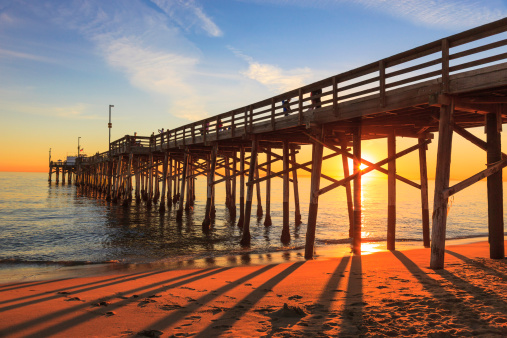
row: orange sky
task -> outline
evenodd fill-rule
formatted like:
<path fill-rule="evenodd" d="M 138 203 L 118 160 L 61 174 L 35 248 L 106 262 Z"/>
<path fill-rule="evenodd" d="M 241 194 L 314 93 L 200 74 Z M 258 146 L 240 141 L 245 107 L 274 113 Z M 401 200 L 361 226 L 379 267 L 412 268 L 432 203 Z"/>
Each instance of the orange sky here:
<path fill-rule="evenodd" d="M 53 143 L 52 160 L 65 159 L 67 155 L 75 155 L 77 148 L 77 137 L 73 136 L 71 130 L 58 132 L 56 128 L 50 139 L 43 142 L 35 137 L 25 141 L 21 140 L 13 147 L 2 147 L 0 151 L 2 160 L 0 164 L 0 171 L 48 172 L 49 149 L 46 144 Z M 485 169 L 486 157 L 485 152 L 454 133 L 453 140 L 453 152 L 451 164 L 451 179 L 462 180 L 480 171 Z M 419 180 L 418 152 L 416 151 L 397 160 L 397 174 L 413 180 Z M 364 141 L 362 145 L 363 157 L 373 162 L 379 161 L 385 158 L 387 153 L 387 143 L 385 139 L 370 141 Z M 108 136 L 102 131 L 98 135 L 82 133 L 81 146 L 85 149 L 85 153 L 93 154 L 98 151 L 105 151 L 104 140 Z M 341 157 L 338 156 L 323 162 L 323 173 L 335 177 L 342 177 L 342 166 Z M 435 138 L 429 146 L 427 155 L 428 165 L 428 179 L 433 179 L 435 175 L 436 159 L 436 152 L 439 134 L 435 134 Z M 415 139 L 397 137 L 397 152 L 418 143 Z M 311 146 L 303 146 L 297 157 L 299 163 L 311 160 Z M 484 128 L 477 128 L 469 130 L 480 139 L 485 139 Z M 281 170 L 281 162 L 273 164 L 273 170 Z M 373 175 L 381 177 L 386 176 L 375 171 L 367 175 Z M 299 170 L 300 175 L 310 175 L 305 171 Z M 502 136 L 503 143 L 507 144 L 506 136 Z M 9 144 L 9 140 L 3 140 L 3 144 Z M 261 160 L 265 160 L 265 155 L 261 154 Z M 324 154 L 331 153 L 326 149 Z M 75 142 L 68 141 L 75 138 Z"/>

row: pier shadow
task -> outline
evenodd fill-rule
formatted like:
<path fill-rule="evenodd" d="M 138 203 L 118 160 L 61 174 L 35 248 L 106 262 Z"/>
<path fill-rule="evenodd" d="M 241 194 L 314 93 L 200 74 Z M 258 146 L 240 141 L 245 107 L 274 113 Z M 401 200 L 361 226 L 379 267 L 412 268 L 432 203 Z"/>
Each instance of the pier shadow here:
<path fill-rule="evenodd" d="M 351 259 L 351 256 L 343 256 L 323 289 L 316 303 L 306 307 L 312 312 L 310 318 L 305 318 L 305 322 L 310 326 L 304 331 L 303 336 L 313 336 L 313 329 L 309 327 L 321 327 L 323 330 L 335 324 L 331 322 L 328 322 L 332 317 L 337 316 L 336 312 L 331 310 L 331 305 L 336 301 L 335 297 L 343 295 L 346 291 L 344 289 L 339 287 L 345 275 L 344 274 L 347 267 Z"/>
<path fill-rule="evenodd" d="M 505 274 L 495 269 L 489 267 L 477 260 L 469 258 L 458 253 L 454 252 L 450 250 L 445 250 L 445 252 L 465 262 L 483 270 L 486 273 L 497 276 L 497 277 L 502 278 L 506 283 L 507 281 L 507 274 Z M 503 260 L 504 264 L 506 264 L 507 266 L 507 260 Z"/>
<path fill-rule="evenodd" d="M 347 293 L 345 300 L 345 304 L 341 316 L 342 321 L 340 325 L 340 335 L 347 336 L 357 336 L 363 333 L 362 328 L 364 303 L 363 296 L 363 282 L 362 259 L 360 255 L 353 255 L 351 258 L 351 264 L 348 278 Z"/>
<path fill-rule="evenodd" d="M 414 311 L 418 310 L 420 314 L 426 316 L 426 321 L 435 326 L 443 323 L 452 329 L 454 327 L 458 329 L 464 327 L 468 328 L 468 333 L 477 336 L 478 332 L 474 330 L 479 326 L 487 327 L 491 335 L 495 332 L 500 334 L 491 324 L 490 320 L 484 318 L 483 314 L 474 303 L 475 298 L 479 300 L 485 296 L 476 289 L 469 289 L 464 292 L 458 292 L 459 287 L 448 278 L 451 273 L 445 269 L 439 270 L 433 273 L 442 277 L 450 282 L 435 279 L 431 277 L 421 269 L 403 253 L 398 251 L 392 251 L 393 254 L 407 269 L 431 295 L 431 297 L 427 297 L 414 296 L 412 299 L 401 302 L 400 306 L 409 307 Z M 392 311 L 396 311 L 395 306 Z"/>
<path fill-rule="evenodd" d="M 107 306 L 109 312 L 122 307 L 130 303 L 139 301 L 138 298 L 145 298 L 157 293 L 187 284 L 219 273 L 230 268 L 222 268 L 220 269 L 209 269 L 196 271 L 172 278 L 168 280 L 164 279 L 155 283 L 147 284 L 131 289 L 123 291 L 122 294 L 137 294 L 138 297 L 124 299 L 116 295 L 103 298 L 100 300 L 107 302 L 115 300 L 119 298 L 121 300 Z M 97 301 L 96 300 L 81 303 L 72 307 L 56 311 L 19 324 L 7 327 L 0 331 L 0 336 L 5 336 L 14 334 L 24 329 L 52 321 L 70 314 L 75 313 L 79 310 L 84 310 L 92 308 Z M 72 318 L 38 331 L 27 337 L 45 337 L 58 334 L 74 326 L 95 318 L 96 318 L 99 310 L 86 312 L 78 315 Z M 151 275 L 162 273 L 167 271 L 156 271 Z M 88 290 L 80 290 L 79 292 L 90 291 Z M 173 284 L 164 285 L 171 282 Z M 110 285 L 117 284 L 112 282 Z"/>
<path fill-rule="evenodd" d="M 254 307 L 256 303 L 257 303 L 278 284 L 286 278 L 305 263 L 304 261 L 294 263 L 276 275 L 257 287 L 249 294 L 241 300 L 233 307 L 229 309 L 215 321 L 197 334 L 196 337 L 206 338 L 219 336 L 223 334 L 237 322 L 241 320 L 241 317 Z M 240 282 L 235 285 L 238 286 Z"/>

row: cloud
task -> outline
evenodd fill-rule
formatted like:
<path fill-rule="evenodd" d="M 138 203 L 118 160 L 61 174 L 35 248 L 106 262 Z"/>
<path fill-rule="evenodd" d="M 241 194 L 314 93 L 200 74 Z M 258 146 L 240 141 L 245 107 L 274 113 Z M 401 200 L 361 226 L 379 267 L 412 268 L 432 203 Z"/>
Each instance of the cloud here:
<path fill-rule="evenodd" d="M 4 57 L 5 58 L 12 58 L 29 60 L 36 61 L 51 63 L 55 63 L 55 60 L 37 55 L 26 53 L 18 52 L 10 50 L 0 49 L 0 58 Z"/>
<path fill-rule="evenodd" d="M 490 22 L 504 18 L 507 14 L 506 8 L 495 8 L 495 1 L 457 0 L 381 0 L 356 0 L 351 2 L 363 5 L 364 7 L 382 11 L 394 17 L 398 17 L 420 24 L 431 27 L 436 26 L 455 29 L 460 29 L 477 26 Z"/>
<path fill-rule="evenodd" d="M 300 0 L 239 0 L 242 1 L 258 3 L 266 3 L 279 5 L 323 8 L 327 8 L 339 5 L 348 4 L 360 6 L 368 10 L 379 11 L 387 14 L 390 16 L 411 22 L 418 25 L 450 29 L 466 29 L 501 19 L 507 16 L 507 9 L 503 1 L 497 0 L 490 0 L 486 1 L 480 0 L 318 0 L 314 1 Z"/>
<path fill-rule="evenodd" d="M 195 120 L 209 115 L 205 110 L 205 103 L 195 86 L 195 75 L 201 59 L 201 51 L 184 35 L 192 30 L 213 37 L 220 37 L 223 33 L 213 21 L 195 1 L 172 0 L 134 1 L 126 2 L 119 0 L 102 1 L 98 0 L 80 1 L 49 1 L 30 4 L 31 11 L 46 21 L 48 17 L 54 23 L 66 30 L 73 30 L 92 43 L 95 47 L 95 53 L 99 55 L 115 70 L 123 73 L 132 85 L 146 92 L 163 96 L 167 103 L 169 112 L 175 116 Z M 21 54 L 17 57 L 31 57 Z"/>
<path fill-rule="evenodd" d="M 238 50 L 230 46 L 228 48 L 238 57 L 246 61 L 250 65 L 246 71 L 241 72 L 241 74 L 266 86 L 270 91 L 277 92 L 285 92 L 302 86 L 310 80 L 313 76 L 312 72 L 308 67 L 289 70 L 285 70 L 275 65 L 265 64 L 257 62 L 251 57 Z"/>
<path fill-rule="evenodd" d="M 170 18 L 176 22 L 187 31 L 192 27 L 196 27 L 206 32 L 209 36 L 216 37 L 223 36 L 222 32 L 209 16 L 207 16 L 201 7 L 196 4 L 194 0 L 150 0 L 167 14 Z"/>

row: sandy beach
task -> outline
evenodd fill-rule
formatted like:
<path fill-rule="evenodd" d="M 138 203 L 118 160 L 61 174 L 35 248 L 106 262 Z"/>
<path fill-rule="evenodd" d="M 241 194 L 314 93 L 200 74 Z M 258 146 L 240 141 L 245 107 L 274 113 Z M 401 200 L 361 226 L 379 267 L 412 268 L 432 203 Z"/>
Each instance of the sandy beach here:
<path fill-rule="evenodd" d="M 0 285 L 0 337 L 78 337 L 120 337 L 124 336 L 171 337 L 237 337 L 241 336 L 260 337 L 325 337 L 329 336 L 352 337 L 362 336 L 373 337 L 416 336 L 427 337 L 455 337 L 468 336 L 507 337 L 507 260 L 489 260 L 489 248 L 486 242 L 448 246 L 446 253 L 446 268 L 438 271 L 429 269 L 429 249 L 416 249 L 404 251 L 380 252 L 367 255 L 261 265 L 172 270 L 128 271 L 110 275 L 4 284 Z"/>

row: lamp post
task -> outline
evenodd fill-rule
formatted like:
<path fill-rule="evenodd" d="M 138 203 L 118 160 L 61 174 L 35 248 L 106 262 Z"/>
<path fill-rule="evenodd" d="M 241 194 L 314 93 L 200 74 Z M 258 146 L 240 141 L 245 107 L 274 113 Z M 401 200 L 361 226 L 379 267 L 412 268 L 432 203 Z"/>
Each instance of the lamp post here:
<path fill-rule="evenodd" d="M 80 155 L 80 138 L 82 137 L 78 137 L 78 149 L 77 147 L 78 154 L 77 156 L 79 159 Z"/>
<path fill-rule="evenodd" d="M 109 105 L 109 121 L 108 125 L 109 133 L 109 151 L 110 151 L 111 135 L 111 130 L 112 126 L 111 119 L 111 108 L 115 106 L 113 105 Z"/>

